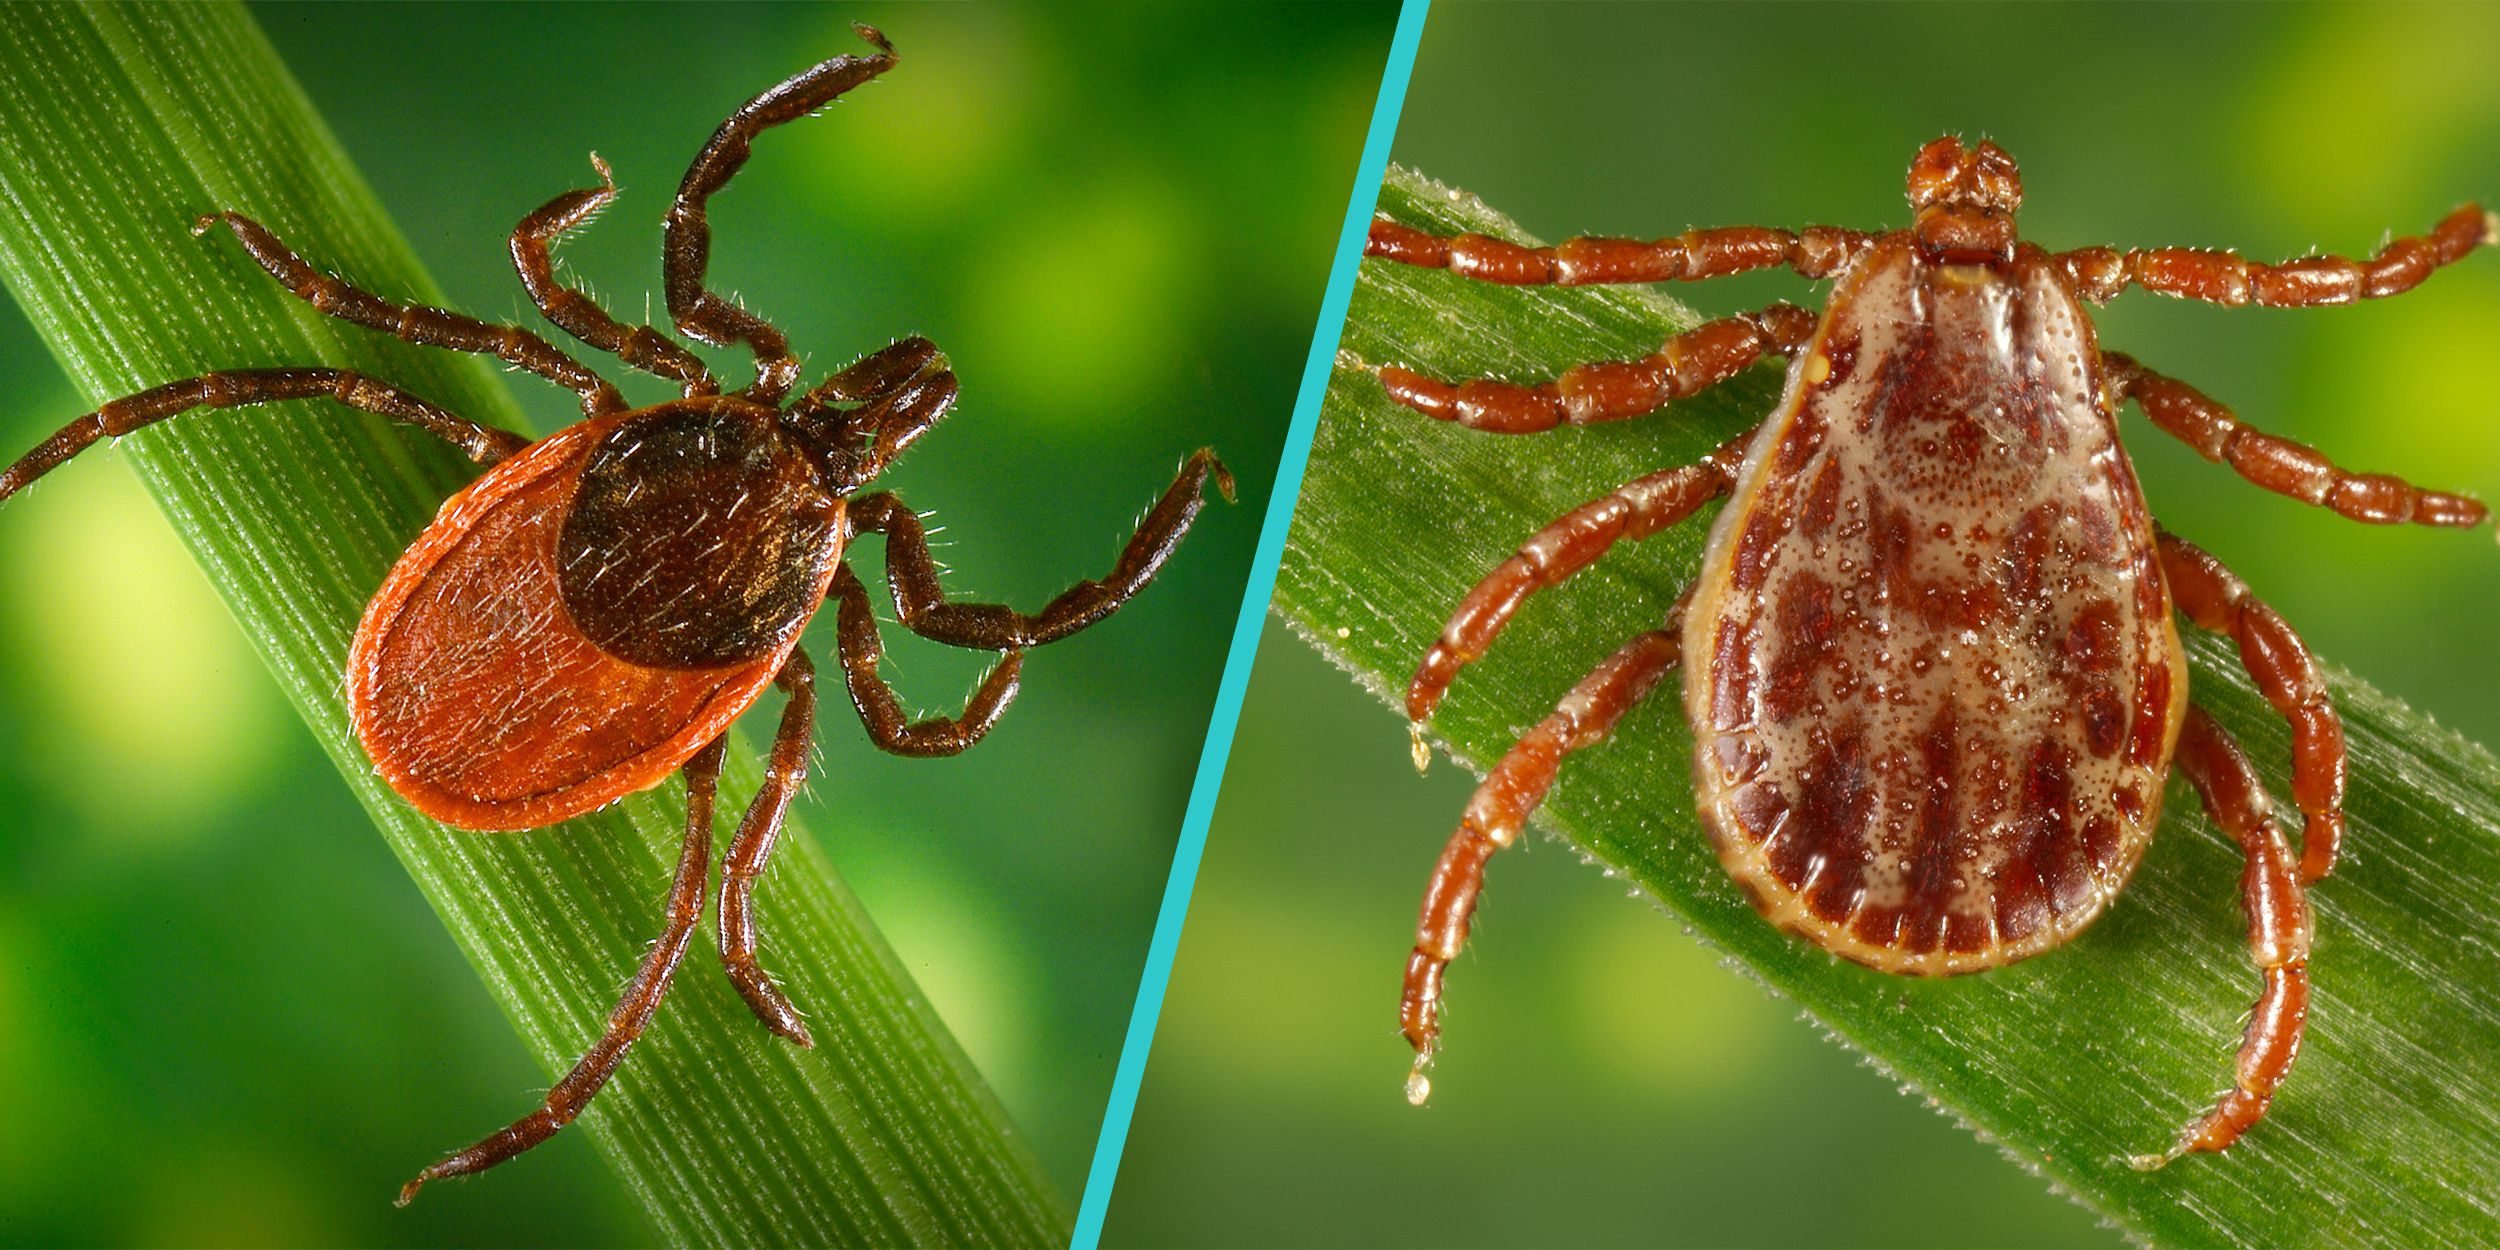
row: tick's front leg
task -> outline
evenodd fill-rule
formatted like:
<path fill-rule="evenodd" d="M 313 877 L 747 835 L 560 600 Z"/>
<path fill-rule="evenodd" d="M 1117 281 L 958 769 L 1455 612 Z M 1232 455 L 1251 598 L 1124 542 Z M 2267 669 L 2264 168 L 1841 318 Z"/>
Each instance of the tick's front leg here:
<path fill-rule="evenodd" d="M 1816 325 L 1813 314 L 1783 302 L 1755 312 L 1708 322 L 1668 339 L 1659 351 L 1639 360 L 1586 364 L 1567 370 L 1557 381 L 1532 386 L 1486 378 L 1453 383 L 1431 379 L 1394 365 L 1379 370 L 1380 381 L 1391 398 L 1426 415 L 1477 430 L 1509 434 L 1542 432 L 1563 424 L 1581 425 L 1644 416 L 1672 402 L 1732 378 L 1767 355 L 1794 356 L 1811 340 Z"/>
<path fill-rule="evenodd" d="M 2500 216 L 2468 203 L 2452 212 L 2426 235 L 2395 238 L 2366 263 L 2335 255 L 2312 256 L 2277 264 L 2249 261 L 2230 251 L 2186 248 L 2119 250 L 2107 247 L 2078 249 L 2053 256 L 2078 296 L 2103 303 L 2133 284 L 2157 293 L 2231 306 L 2316 307 L 2394 295 L 2416 287 L 2437 268 L 2461 259 L 2479 245 L 2500 243 Z"/>
<path fill-rule="evenodd" d="M 1442 979 L 1447 966 L 1464 945 L 1491 854 L 1514 843 L 1525 822 L 1545 798 L 1566 755 L 1605 740 L 1621 719 L 1680 661 L 1681 600 L 1663 628 L 1638 635 L 1574 686 L 1551 714 L 1518 740 L 1480 784 L 1432 873 L 1421 908 L 1417 940 L 1408 961 L 1400 1007 L 1401 1030 L 1418 1055 L 1406 1085 L 1409 1101 L 1421 1106 L 1431 1090 L 1424 1071 L 1437 1046 Z"/>
<path fill-rule="evenodd" d="M 2234 1087 L 2187 1129 L 2167 1152 L 2130 1158 L 2137 1170 L 2157 1169 L 2186 1153 L 2224 1150 L 2260 1120 L 2298 1055 L 2310 995 L 2306 970 L 2311 940 L 2311 916 L 2289 847 L 2273 819 L 2260 779 L 2239 746 L 2203 709 L 2190 706 L 2173 761 L 2198 792 L 2209 818 L 2240 841 L 2246 860 L 2240 895 L 2249 930 L 2252 959 L 2264 976 L 2264 988 L 2252 1012 L 2238 1056 Z"/>
<path fill-rule="evenodd" d="M 1831 227 L 1811 227 L 1800 233 L 1773 228 L 1742 226 L 1690 230 L 1681 235 L 1649 241 L 1582 236 L 1551 247 L 1531 247 L 1479 234 L 1439 236 L 1382 217 L 1373 219 L 1364 256 L 1429 268 L 1444 268 L 1460 276 L 1507 285 L 1592 285 L 1697 280 L 1772 267 L 1786 267 L 1815 280 L 1837 272 L 1873 240 L 1870 234 Z"/>
<path fill-rule="evenodd" d="M 897 61 L 892 47 L 875 28 L 854 22 L 853 30 L 879 50 L 875 56 L 839 56 L 808 69 L 747 102 L 726 118 L 689 167 L 664 222 L 663 262 L 666 303 L 679 329 L 692 338 L 716 345 L 747 344 L 757 359 L 757 378 L 744 395 L 755 403 L 778 407 L 796 380 L 800 364 L 783 332 L 704 285 L 712 241 L 707 215 L 709 197 L 726 186 L 748 159 L 754 138 L 769 129 L 815 113 L 846 92 L 890 70 Z"/>

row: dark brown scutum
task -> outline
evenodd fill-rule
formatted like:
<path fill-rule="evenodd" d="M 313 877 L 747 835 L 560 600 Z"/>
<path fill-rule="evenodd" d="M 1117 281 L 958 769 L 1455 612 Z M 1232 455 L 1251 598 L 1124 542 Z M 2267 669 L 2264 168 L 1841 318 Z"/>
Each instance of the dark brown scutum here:
<path fill-rule="evenodd" d="M 582 633 L 613 657 L 653 668 L 707 668 L 755 660 L 772 653 L 813 614 L 843 546 L 843 509 L 773 412 L 726 397 L 678 401 L 642 411 L 615 426 L 588 455 L 563 522 L 558 569 L 566 608 Z"/>

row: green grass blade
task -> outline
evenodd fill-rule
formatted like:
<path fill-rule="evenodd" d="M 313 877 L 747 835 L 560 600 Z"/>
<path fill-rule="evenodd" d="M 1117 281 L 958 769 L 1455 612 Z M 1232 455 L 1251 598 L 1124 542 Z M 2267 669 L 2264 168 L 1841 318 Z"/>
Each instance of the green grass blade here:
<path fill-rule="evenodd" d="M 2123 1156 L 2164 1147 L 2226 1081 L 2242 1018 L 2257 989 L 2237 905 L 2238 855 L 2180 783 L 2169 787 L 2162 833 L 2123 899 L 2085 936 L 2053 954 L 1981 976 L 1935 981 L 1890 977 L 1838 962 L 1762 922 L 1720 871 L 1687 801 L 1689 738 L 1670 690 L 1629 717 L 1615 742 L 1573 759 L 1540 822 L 1640 888 L 1744 969 L 2029 1168 L 2142 1241 L 2170 1245 L 2465 1245 L 2488 1240 L 2500 1199 L 2500 916 L 2500 762 L 2341 672 L 2332 677 L 2353 748 L 2348 861 L 2317 891 L 2316 999 L 2302 1060 L 2268 1121 L 2224 1157 L 2192 1157 L 2150 1176 L 2129 1170 Z M 1398 363 L 1445 376 L 1551 377 L 1572 362 L 1638 356 L 1697 317 L 1647 290 L 1511 290 L 1403 266 L 1373 263 L 1358 286 L 1279 584 L 1278 611 L 1305 637 L 1390 703 L 1463 591 L 1542 522 L 1626 479 L 1692 458 L 1754 421 L 1777 399 L 1781 374 L 1767 366 L 1649 420 L 1515 439 L 1455 430 L 1388 402 L 1364 365 Z M 1614 554 L 1565 590 L 1533 600 L 1490 657 L 1464 674 L 1432 728 L 1449 752 L 1480 767 L 1621 640 L 1652 626 L 1698 566 L 1707 517 Z M 2277 794 L 2285 794 L 2286 729 L 2251 689 L 2227 640 L 2189 637 L 2195 696 L 2248 746 Z M 1394 218 L 1431 229 L 1526 236 L 1474 199 L 1393 168 L 1380 205 Z"/>
<path fill-rule="evenodd" d="M 0 276 L 91 401 L 217 367 L 316 362 L 369 370 L 473 418 L 518 428 L 517 412 L 486 362 L 403 345 L 323 319 L 273 285 L 223 236 L 193 240 L 190 221 L 214 207 L 249 212 L 317 261 L 393 297 L 433 302 L 436 291 L 242 9 L 230 5 L 72 6 L 0 5 Z M 819 1047 L 805 1054 L 764 1034 L 698 948 L 657 1025 L 571 1135 L 593 1138 L 666 1239 L 684 1244 L 1061 1244 L 1069 1216 L 1014 1129 L 808 836 L 788 837 L 760 897 L 770 961 L 811 1016 Z M 682 826 L 682 789 L 675 785 L 550 831 L 489 837 L 423 822 L 380 783 L 347 727 L 339 676 L 352 627 L 392 560 L 473 469 L 443 448 L 325 402 L 188 417 L 126 439 L 124 448 L 449 931 L 552 1076 L 598 1032 L 621 982 L 651 937 Z M 754 751 L 734 750 L 726 795 L 739 798 L 757 782 Z M 408 1142 L 410 1172 L 455 1143 Z M 526 1161 L 479 1183 L 527 1185 Z"/>

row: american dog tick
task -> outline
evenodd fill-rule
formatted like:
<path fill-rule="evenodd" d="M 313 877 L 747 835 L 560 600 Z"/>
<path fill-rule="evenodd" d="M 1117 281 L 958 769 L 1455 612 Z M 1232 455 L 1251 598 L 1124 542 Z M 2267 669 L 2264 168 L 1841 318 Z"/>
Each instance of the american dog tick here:
<path fill-rule="evenodd" d="M 617 193 L 603 163 L 600 188 L 566 192 L 522 220 L 510 240 L 514 264 L 537 309 L 583 343 L 682 386 L 682 398 L 630 411 L 614 387 L 531 331 L 381 299 L 319 272 L 254 221 L 229 211 L 201 219 L 199 233 L 222 223 L 275 279 L 321 312 L 420 344 L 491 354 L 579 393 L 585 420 L 537 442 L 463 419 L 378 379 L 321 367 L 235 369 L 177 381 L 114 401 L 72 423 L 0 474 L 2 500 L 94 443 L 191 410 L 325 396 L 443 437 L 492 470 L 448 500 L 375 594 L 351 643 L 346 677 L 353 727 L 381 775 L 422 814 L 465 830 L 527 830 L 583 814 L 684 771 L 689 795 L 686 830 L 659 937 L 624 990 L 603 1034 L 528 1116 L 425 1169 L 400 1192 L 404 1205 L 426 1181 L 482 1171 L 528 1150 L 570 1123 L 610 1076 L 659 1008 L 702 912 L 725 730 L 773 684 L 788 693 L 765 779 L 727 848 L 718 908 L 720 954 L 729 977 L 766 1028 L 804 1047 L 811 1039 L 797 1011 L 758 963 L 752 892 L 807 770 L 814 718 L 814 666 L 798 647 L 804 627 L 828 595 L 838 600 L 838 652 L 850 695 L 876 747 L 907 756 L 953 755 L 981 740 L 1016 694 L 1023 652 L 1102 621 L 1149 582 L 1189 528 L 1210 478 L 1229 495 L 1232 479 L 1208 450 L 1193 454 L 1101 581 L 1082 581 L 1036 613 L 946 600 L 917 515 L 889 493 L 857 493 L 952 408 L 958 384 L 935 345 L 914 337 L 870 354 L 790 401 L 801 365 L 778 330 L 704 287 L 710 242 L 705 203 L 744 165 L 756 134 L 811 113 L 894 66 L 894 50 L 874 28 L 855 27 L 879 54 L 832 58 L 740 106 L 694 158 L 664 222 L 665 300 L 679 331 L 706 344 L 747 346 L 758 360 L 752 385 L 727 395 L 695 355 L 649 326 L 625 326 L 553 274 L 552 241 L 597 214 Z M 843 558 L 858 533 L 884 535 L 890 588 L 903 626 L 946 645 L 1003 653 L 957 717 L 910 722 L 878 671 L 882 649 L 867 590 Z"/>
<path fill-rule="evenodd" d="M 1886 972 L 1944 976 L 2005 965 L 2068 941 L 2120 891 L 2152 834 L 2168 769 L 2176 764 L 2247 857 L 2241 897 L 2264 986 L 2239 1052 L 2235 1086 L 2145 1167 L 2229 1145 L 2259 1120 L 2295 1058 L 2307 1007 L 2308 884 L 2327 875 L 2338 853 L 2345 765 L 2342 729 L 2312 656 L 2286 623 L 2212 556 L 2154 526 L 2116 432 L 2116 405 L 2132 397 L 2157 425 L 2260 486 L 2365 522 L 2471 526 L 2486 516 L 2479 502 L 2337 467 L 2310 448 L 2253 430 L 2201 393 L 2100 346 L 2082 301 L 2104 302 L 2129 286 L 2217 303 L 2308 307 L 2396 294 L 2500 235 L 2500 218 L 2470 205 L 2363 262 L 2325 255 L 2274 265 L 2193 249 L 2045 251 L 2017 238 L 2018 168 L 1997 145 L 1940 138 L 1919 150 L 1907 177 L 1915 224 L 1897 232 L 1711 228 L 1653 242 L 1584 238 L 1536 249 L 1476 235 L 1439 238 L 1381 218 L 1366 254 L 1503 284 L 1570 284 L 1690 280 L 1778 265 L 1837 282 L 1820 316 L 1786 304 L 1697 326 L 1642 360 L 1581 365 L 1546 385 L 1435 381 L 1395 367 L 1378 371 L 1389 396 L 1430 416 L 1501 434 L 1641 416 L 1777 354 L 1790 360 L 1784 398 L 1768 419 L 1700 460 L 1635 480 L 1545 526 L 1465 597 L 1411 679 L 1406 706 L 1418 735 L 1460 669 L 1484 653 L 1529 594 L 1561 584 L 1621 540 L 1654 534 L 1724 495 L 1699 576 L 1665 615 L 1592 671 L 1488 773 L 1432 874 L 1404 984 L 1400 1024 L 1419 1057 L 1407 1092 L 1424 1100 L 1445 967 L 1463 945 L 1489 856 L 1514 841 L 1569 753 L 1595 744 L 1685 656 L 1698 809 L 1723 864 L 1766 918 L 1843 957 Z M 2192 704 L 2172 611 L 2233 638 L 2253 681 L 2292 728 L 2292 791 L 2306 826 L 2296 858 L 2246 755 L 2217 722 Z"/>

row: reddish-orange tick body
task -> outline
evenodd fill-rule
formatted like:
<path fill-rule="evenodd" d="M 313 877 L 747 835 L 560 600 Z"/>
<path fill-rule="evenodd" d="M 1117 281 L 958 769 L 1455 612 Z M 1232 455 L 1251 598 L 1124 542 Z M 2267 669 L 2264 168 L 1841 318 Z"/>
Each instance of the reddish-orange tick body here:
<path fill-rule="evenodd" d="M 1775 412 L 1698 463 L 1642 477 L 1550 524 L 1469 593 L 1419 667 L 1407 698 L 1418 732 L 1462 667 L 1482 655 L 1528 594 L 1560 584 L 1622 539 L 1654 533 L 1724 496 L 1699 575 L 1660 628 L 1637 636 L 1591 673 L 1488 774 L 1434 872 L 1406 977 L 1401 1022 L 1420 1059 L 1408 1092 L 1423 1099 L 1445 966 L 1462 946 L 1490 853 L 1513 842 L 1570 752 L 1596 743 L 1671 670 L 1682 665 L 1699 813 L 1723 864 L 1764 916 L 1839 955 L 1883 971 L 1941 976 L 1995 967 L 2056 947 L 2090 923 L 2125 884 L 2153 832 L 2168 771 L 2178 766 L 2247 856 L 2241 895 L 2264 988 L 2242 1046 L 2234 1088 L 2148 1167 L 2193 1150 L 2222 1150 L 2258 1121 L 2294 1060 L 2307 1007 L 2308 884 L 2333 867 L 2342 826 L 2344 739 L 2317 666 L 2292 630 L 2212 557 L 2155 526 L 2117 435 L 2116 405 L 2132 397 L 2155 423 L 2264 487 L 2363 521 L 2469 526 L 2485 517 L 2481 504 L 2379 475 L 2349 474 L 2310 449 L 2249 429 L 2213 400 L 2100 346 L 2085 307 L 2131 285 L 2212 302 L 2302 307 L 2398 293 L 2500 235 L 2500 220 L 2471 205 L 2365 262 L 2323 256 L 2273 266 L 2192 250 L 2045 252 L 2015 234 L 2020 178 L 2003 150 L 1943 138 L 1920 150 L 1908 176 L 1914 226 L 1880 236 L 1830 228 L 1700 230 L 1654 242 L 1586 238 L 1537 249 L 1479 236 L 1436 237 L 1384 219 L 1375 223 L 1368 254 L 1506 283 L 1647 282 L 1782 266 L 1836 283 L 1819 317 L 1785 304 L 1694 328 L 1643 360 L 1582 365 L 1549 384 L 1435 381 L 1395 367 L 1379 371 L 1389 395 L 1429 416 L 1513 434 L 1639 416 L 1776 354 L 1789 360 L 1787 388 Z M 2302 854 L 2292 852 L 2249 760 L 2215 721 L 2191 704 L 2173 612 L 2234 638 L 2254 680 L 2292 728 L 2292 793 L 2306 823 Z"/>
<path fill-rule="evenodd" d="M 224 224 L 269 274 L 321 312 L 416 343 L 491 354 L 577 392 L 585 419 L 538 442 L 470 422 L 376 378 L 322 366 L 226 370 L 170 383 L 104 404 L 0 472 L 0 501 L 95 443 L 195 409 L 323 397 L 409 424 L 450 441 L 491 470 L 447 502 L 390 573 L 354 633 L 346 670 L 352 725 L 382 777 L 423 814 L 462 829 L 515 831 L 559 822 L 685 773 L 688 824 L 661 931 L 586 1055 L 521 1120 L 426 1168 L 400 1192 L 403 1205 L 427 1181 L 481 1171 L 523 1153 L 570 1123 L 609 1078 L 659 1009 L 702 913 L 713 844 L 714 803 L 727 728 L 774 684 L 788 693 L 766 775 L 723 855 L 717 916 L 722 967 L 764 1026 L 799 1045 L 812 1044 L 801 1016 L 759 963 L 752 895 L 807 768 L 814 732 L 814 668 L 798 641 L 823 602 L 836 600 L 838 653 L 851 700 L 878 748 L 914 757 L 954 754 L 980 741 L 1016 695 L 1023 653 L 1103 620 L 1148 584 L 1188 530 L 1210 480 L 1229 495 L 1232 479 L 1207 449 L 1193 453 L 1102 580 L 1082 581 L 1035 613 L 946 599 L 917 514 L 888 492 L 860 492 L 953 407 L 958 383 L 935 344 L 911 337 L 869 354 L 793 399 L 801 364 L 778 329 L 706 288 L 708 199 L 741 168 L 757 133 L 817 111 L 896 63 L 882 34 L 859 26 L 878 54 L 829 59 L 755 98 L 731 114 L 692 162 L 667 216 L 663 258 L 667 303 L 678 331 L 709 344 L 748 347 L 757 359 L 753 384 L 727 395 L 698 357 L 651 326 L 626 326 L 554 275 L 551 244 L 615 198 L 604 163 L 599 188 L 566 192 L 523 219 L 510 240 L 515 269 L 542 314 L 585 344 L 680 386 L 680 398 L 630 411 L 614 386 L 531 331 L 382 299 L 317 270 L 257 223 L 234 212 L 202 218 L 198 232 Z M 957 716 L 910 721 L 879 673 L 882 645 L 866 587 L 843 560 L 853 537 L 879 533 L 899 623 L 928 639 L 1001 656 Z"/>

